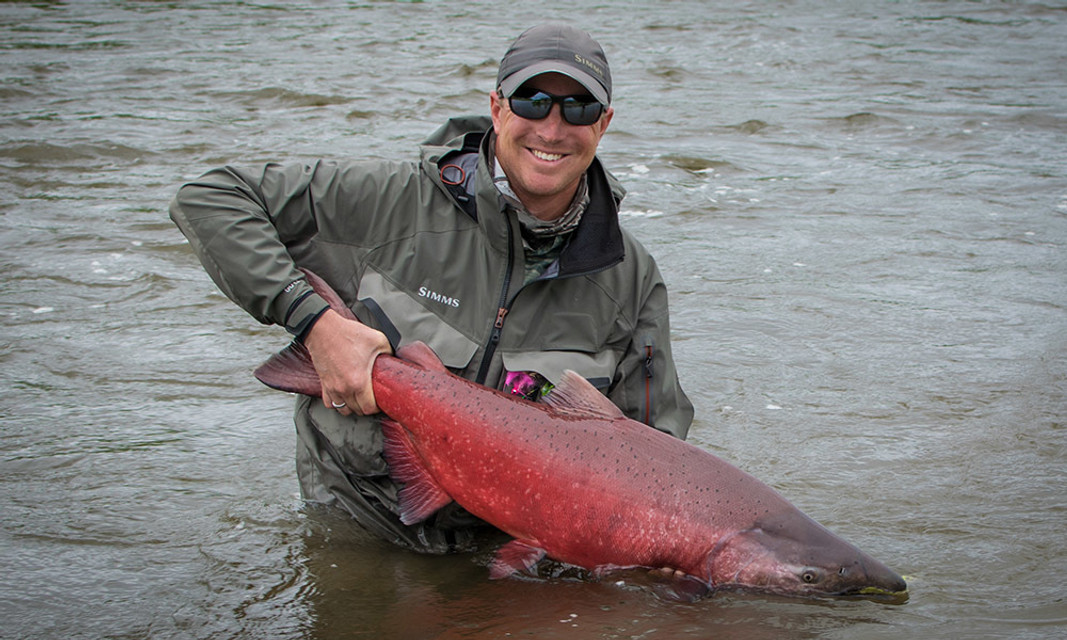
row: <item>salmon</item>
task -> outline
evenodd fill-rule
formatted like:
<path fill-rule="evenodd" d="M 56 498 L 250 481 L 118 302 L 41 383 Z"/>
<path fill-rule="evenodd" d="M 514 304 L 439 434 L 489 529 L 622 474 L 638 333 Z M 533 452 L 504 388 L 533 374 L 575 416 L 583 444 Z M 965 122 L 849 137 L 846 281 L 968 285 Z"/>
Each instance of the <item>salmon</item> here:
<path fill-rule="evenodd" d="M 528 570 L 545 557 L 601 574 L 633 568 L 669 569 L 683 587 L 677 592 L 701 595 L 723 589 L 755 590 L 790 596 L 906 595 L 907 585 L 899 574 L 811 519 L 765 483 L 711 453 L 631 419 L 578 374 L 568 371 L 544 401 L 535 403 L 472 382 L 450 373 L 426 344 L 413 343 L 376 359 L 371 380 L 382 417 L 385 453 L 392 477 L 402 485 L 399 495 L 402 522 L 418 523 L 452 501 L 514 538 L 498 550 L 490 566 L 490 577 L 499 578 Z M 322 395 L 308 353 L 295 342 L 256 370 L 257 378 L 274 388 L 313 395 Z M 336 311 L 354 320 L 354 316 L 328 285 L 309 272 L 309 281 Z"/>

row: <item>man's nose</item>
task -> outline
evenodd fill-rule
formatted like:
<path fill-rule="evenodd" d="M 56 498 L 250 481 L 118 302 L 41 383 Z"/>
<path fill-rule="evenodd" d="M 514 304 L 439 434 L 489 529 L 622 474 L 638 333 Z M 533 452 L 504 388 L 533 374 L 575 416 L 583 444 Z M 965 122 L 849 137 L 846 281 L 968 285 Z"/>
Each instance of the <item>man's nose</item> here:
<path fill-rule="evenodd" d="M 548 115 L 539 122 L 539 132 L 547 139 L 559 139 L 565 136 L 567 129 L 570 125 L 564 120 L 562 112 L 562 104 L 553 104 Z"/>

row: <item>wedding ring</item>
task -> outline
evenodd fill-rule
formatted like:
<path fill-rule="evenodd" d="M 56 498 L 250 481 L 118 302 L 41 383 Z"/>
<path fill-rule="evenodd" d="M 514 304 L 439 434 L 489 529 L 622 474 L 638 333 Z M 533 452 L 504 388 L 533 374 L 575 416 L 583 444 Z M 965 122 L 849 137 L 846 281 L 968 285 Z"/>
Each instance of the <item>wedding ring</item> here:
<path fill-rule="evenodd" d="M 331 402 L 333 408 L 337 409 L 345 407 L 347 403 L 342 402 L 342 403 Z"/>

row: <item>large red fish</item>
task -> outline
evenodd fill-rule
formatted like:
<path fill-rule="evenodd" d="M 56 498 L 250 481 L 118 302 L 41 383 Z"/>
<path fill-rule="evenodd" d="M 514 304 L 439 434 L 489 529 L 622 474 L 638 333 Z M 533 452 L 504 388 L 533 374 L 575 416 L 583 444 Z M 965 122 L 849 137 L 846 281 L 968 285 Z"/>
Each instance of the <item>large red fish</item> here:
<path fill-rule="evenodd" d="M 707 589 L 748 588 L 790 595 L 906 594 L 906 584 L 898 574 L 809 518 L 764 483 L 710 453 L 630 419 L 580 376 L 569 371 L 541 405 L 451 375 L 427 346 L 416 343 L 375 361 L 372 377 L 376 401 L 384 413 L 385 454 L 393 477 L 404 485 L 399 495 L 404 523 L 418 522 L 453 500 L 473 514 L 516 538 L 498 551 L 490 572 L 496 578 L 529 568 L 544 557 L 596 571 L 636 567 L 667 568 L 686 573 L 685 580 Z M 296 343 L 261 366 L 255 375 L 271 387 L 319 396 L 319 381 L 305 349 Z M 328 285 L 309 272 L 309 280 L 338 313 L 355 317 Z"/>

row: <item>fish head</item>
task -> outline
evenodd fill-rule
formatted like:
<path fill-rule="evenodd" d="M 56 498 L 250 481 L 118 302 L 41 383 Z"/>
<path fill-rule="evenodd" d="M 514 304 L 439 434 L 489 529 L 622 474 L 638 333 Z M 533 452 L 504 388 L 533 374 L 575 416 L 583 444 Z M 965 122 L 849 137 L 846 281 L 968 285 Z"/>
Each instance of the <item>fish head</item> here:
<path fill-rule="evenodd" d="M 884 564 L 836 535 L 798 511 L 760 520 L 755 526 L 737 532 L 720 541 L 708 558 L 712 586 L 759 590 L 783 595 L 809 597 L 832 596 L 859 596 L 901 602 L 906 601 L 907 585 L 903 578 Z"/>

